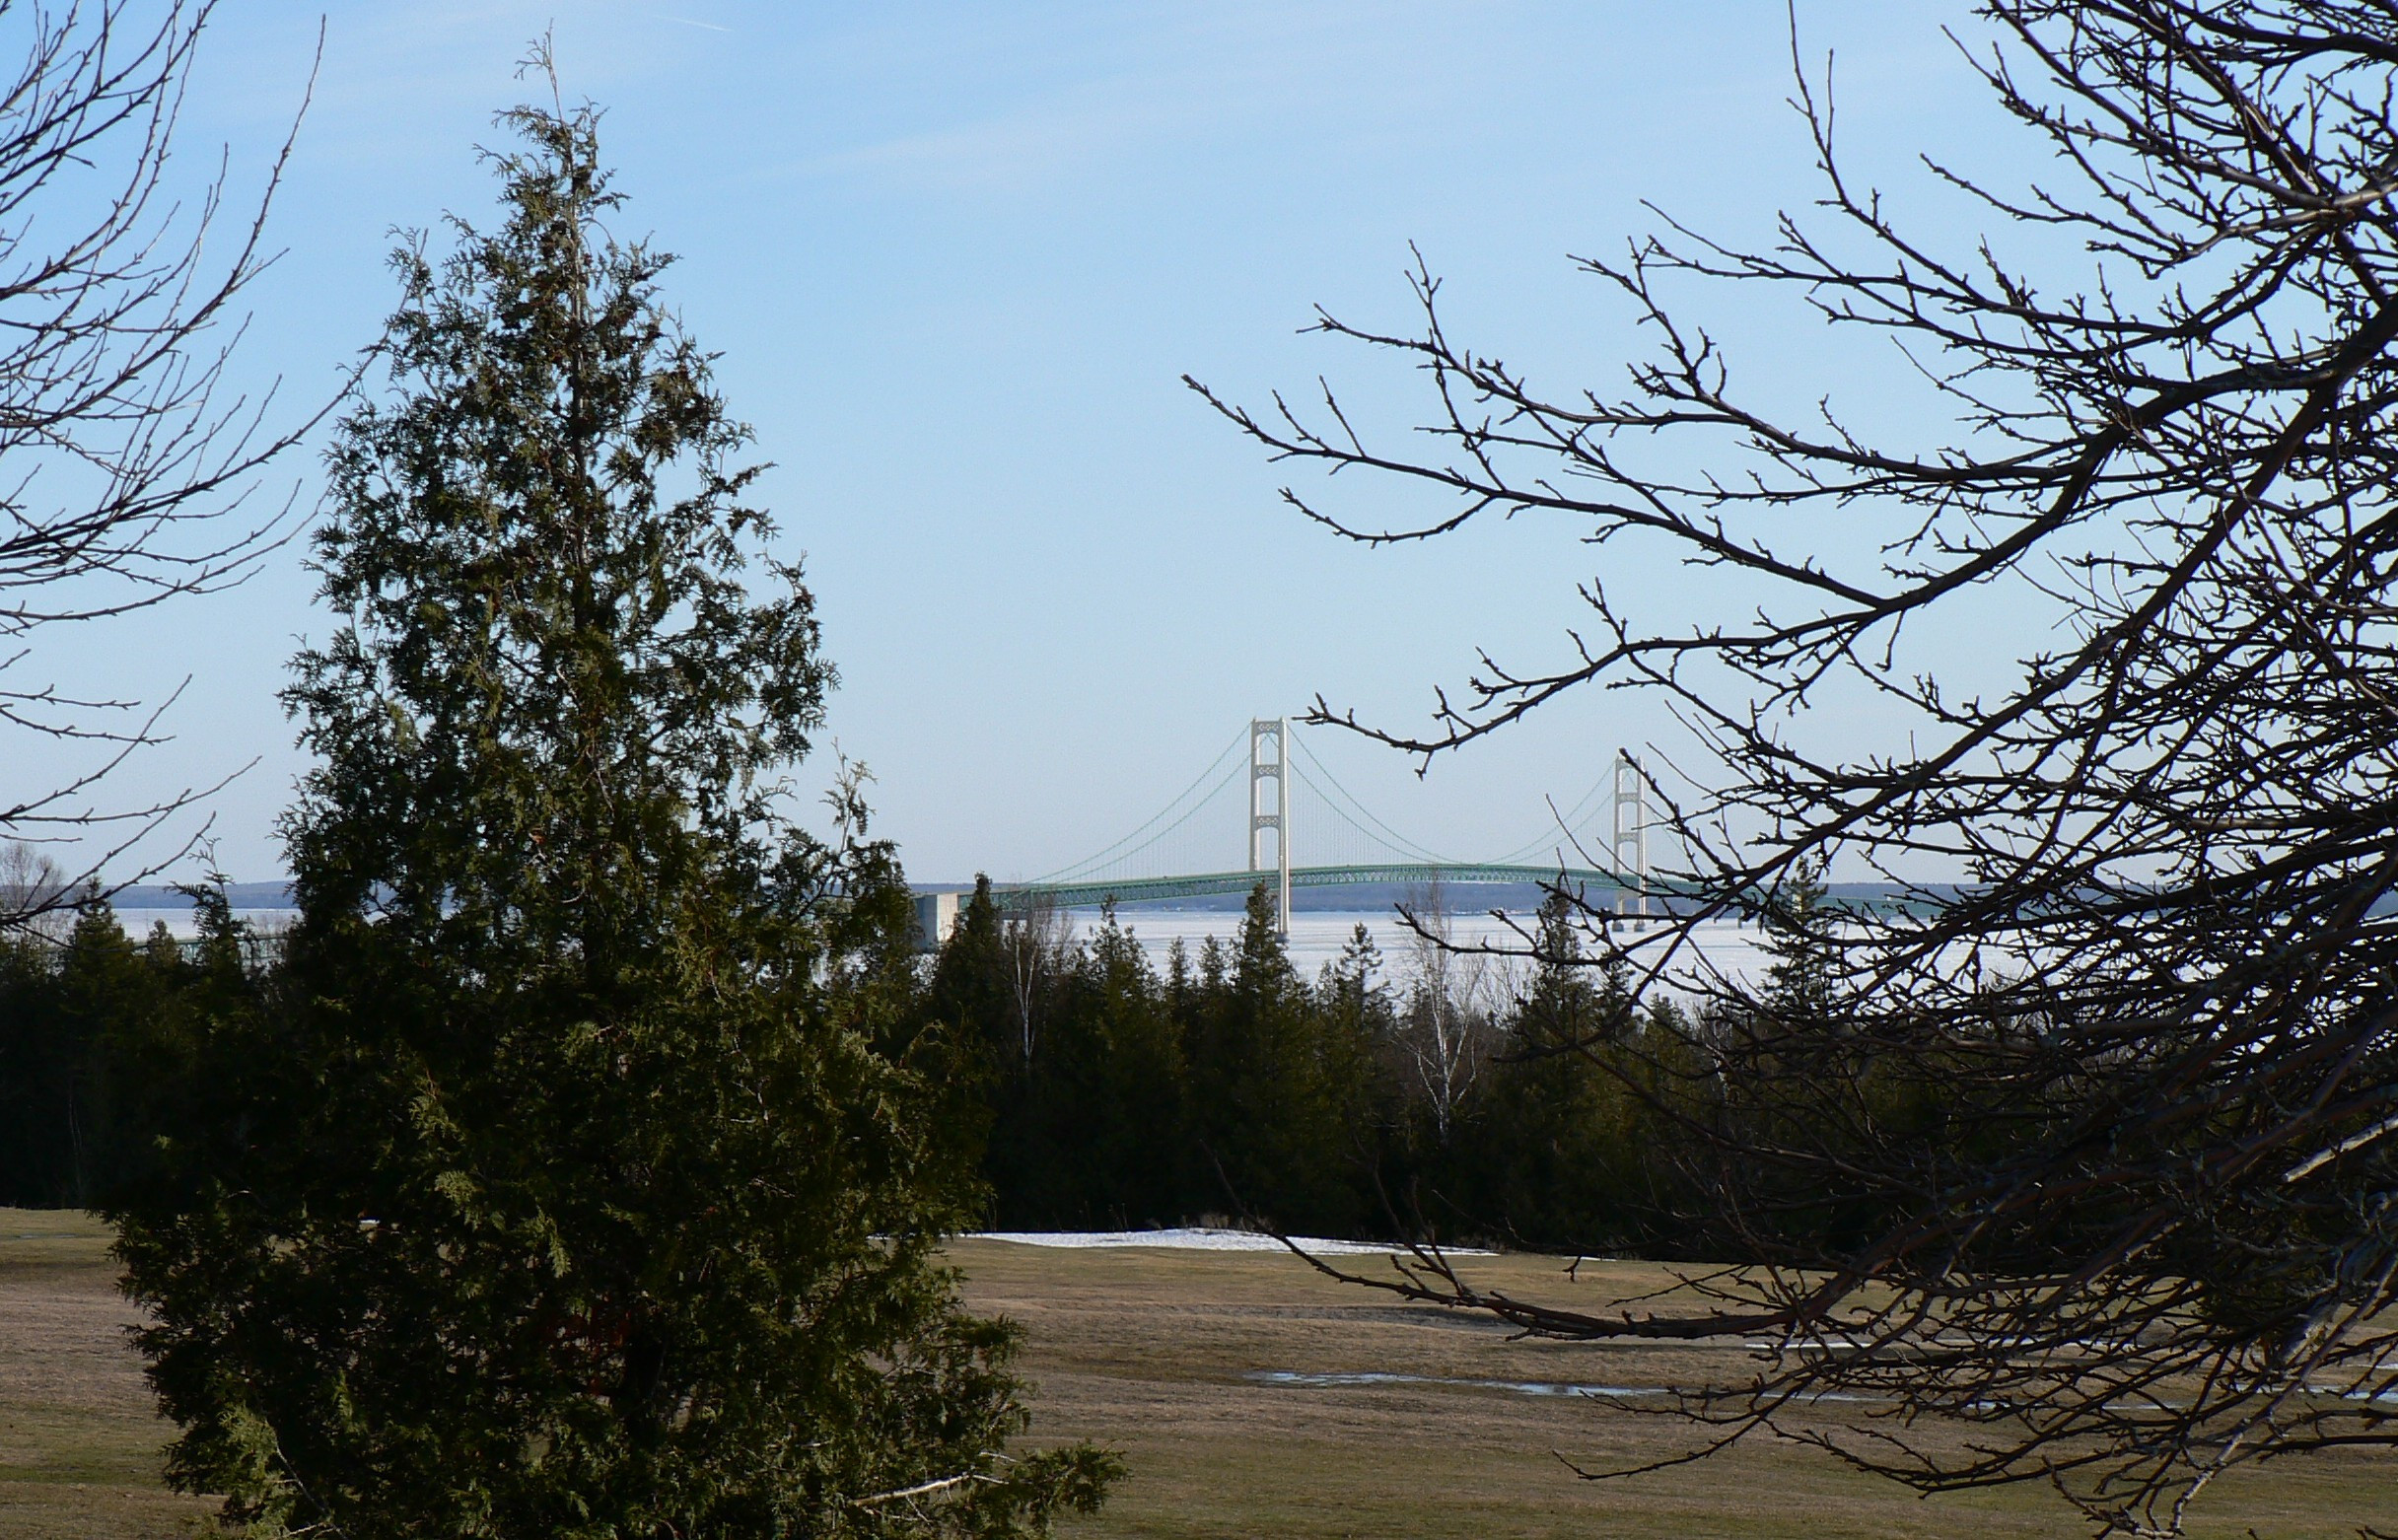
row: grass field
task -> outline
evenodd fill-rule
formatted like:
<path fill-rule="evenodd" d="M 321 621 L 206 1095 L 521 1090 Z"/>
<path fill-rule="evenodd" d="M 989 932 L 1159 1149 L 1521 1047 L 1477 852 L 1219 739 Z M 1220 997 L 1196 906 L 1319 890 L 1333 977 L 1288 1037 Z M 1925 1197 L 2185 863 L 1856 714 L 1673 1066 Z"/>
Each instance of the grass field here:
<path fill-rule="evenodd" d="M 1402 1305 L 1318 1278 L 1287 1255 L 1148 1249 L 1071 1251 L 968 1240 L 954 1247 L 977 1307 L 1013 1316 L 1027 1330 L 1026 1369 L 1039 1383 L 1037 1440 L 1092 1436 L 1123 1451 L 1133 1471 L 1104 1516 L 1071 1526 L 1074 1540 L 1113 1536 L 1469 1537 L 1956 1537 L 1971 1540 L 2082 1533 L 2074 1515 L 2036 1489 L 1923 1500 L 1792 1445 L 1759 1444 L 1693 1466 L 1608 1484 L 1577 1481 L 1558 1456 L 1601 1464 L 1660 1452 L 1681 1435 L 1669 1421 L 1576 1399 L 1460 1382 L 1659 1384 L 1704 1372 L 1703 1350 L 1515 1343 L 1480 1321 Z M 132 1315 L 112 1292 L 103 1227 L 81 1215 L 0 1210 L 0 1537 L 134 1539 L 191 1534 L 208 1506 L 161 1489 L 155 1459 L 163 1439 L 123 1337 Z M 2358 1456 L 2287 1464 L 2229 1480 L 2200 1513 L 2196 1536 L 2354 1536 L 2362 1524 L 2398 1521 L 2398 1459 Z M 1488 1278 L 1591 1303 L 1656 1285 L 1657 1270 L 1630 1264 L 1586 1265 L 1570 1284 L 1554 1259 L 1507 1256 L 1475 1263 Z M 1307 1376 L 1417 1375 L 1416 1381 L 1327 1384 Z"/>

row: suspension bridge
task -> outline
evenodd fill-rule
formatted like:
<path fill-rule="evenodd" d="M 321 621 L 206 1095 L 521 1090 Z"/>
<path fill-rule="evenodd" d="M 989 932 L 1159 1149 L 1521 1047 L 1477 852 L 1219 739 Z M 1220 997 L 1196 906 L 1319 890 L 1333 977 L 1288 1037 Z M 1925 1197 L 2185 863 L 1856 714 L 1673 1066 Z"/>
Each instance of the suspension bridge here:
<path fill-rule="evenodd" d="M 1514 850 L 1483 861 L 1438 853 L 1393 829 L 1343 787 L 1283 717 L 1252 720 L 1174 800 L 1129 834 L 1081 861 L 1033 880 L 993 886 L 1003 906 L 1021 908 L 1039 903 L 1068 907 L 1248 892 L 1262 881 L 1273 890 L 1286 925 L 1293 889 L 1381 883 L 1410 885 L 1562 881 L 1582 887 L 1588 902 L 1603 903 L 1610 888 L 1620 912 L 1647 914 L 1650 888 L 1646 783 L 1637 760 L 1620 750 L 1607 772 L 1576 804 L 1554 815 L 1550 829 Z M 1238 834 L 1245 834 L 1246 865 L 1230 866 Z"/>

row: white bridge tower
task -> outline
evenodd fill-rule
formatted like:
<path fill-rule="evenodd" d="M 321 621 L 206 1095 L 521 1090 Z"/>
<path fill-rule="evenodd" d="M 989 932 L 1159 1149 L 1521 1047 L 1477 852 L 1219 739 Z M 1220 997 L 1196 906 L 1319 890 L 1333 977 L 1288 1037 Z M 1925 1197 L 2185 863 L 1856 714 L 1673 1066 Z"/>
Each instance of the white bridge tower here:
<path fill-rule="evenodd" d="M 1290 761 L 1289 719 L 1253 719 L 1250 728 L 1250 762 L 1247 871 L 1254 873 L 1264 872 L 1259 839 L 1264 830 L 1273 829 L 1277 876 L 1275 921 L 1279 937 L 1289 941 L 1291 896 Z M 1269 779 L 1275 782 L 1270 811 L 1261 801 L 1261 783 Z M 1265 744 L 1271 739 L 1271 758 L 1266 757 Z"/>
<path fill-rule="evenodd" d="M 1633 915 L 1644 925 L 1649 914 L 1649 884 L 1650 871 L 1647 836 L 1649 820 L 1646 806 L 1645 778 L 1639 761 L 1626 750 L 1619 749 L 1614 769 L 1612 863 L 1620 885 L 1617 900 L 1617 915 Z"/>

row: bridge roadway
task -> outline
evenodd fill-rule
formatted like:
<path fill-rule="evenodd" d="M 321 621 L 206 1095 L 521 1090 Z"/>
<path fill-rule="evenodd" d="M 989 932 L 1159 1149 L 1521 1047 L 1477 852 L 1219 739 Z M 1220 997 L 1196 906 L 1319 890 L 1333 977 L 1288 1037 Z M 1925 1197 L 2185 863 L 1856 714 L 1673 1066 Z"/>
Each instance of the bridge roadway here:
<path fill-rule="evenodd" d="M 1551 866 L 1445 864 L 1292 867 L 1289 879 L 1294 888 L 1379 884 L 1555 883 L 1561 880 L 1582 885 L 1588 892 L 1621 890 L 1624 885 L 1611 872 Z M 1247 892 L 1261 882 L 1273 887 L 1278 875 L 1272 869 L 1158 877 L 1048 883 L 993 884 L 993 897 L 1001 908 L 1019 908 L 1043 899 L 1059 907 L 1094 907 L 1110 899 L 1122 903 Z"/>

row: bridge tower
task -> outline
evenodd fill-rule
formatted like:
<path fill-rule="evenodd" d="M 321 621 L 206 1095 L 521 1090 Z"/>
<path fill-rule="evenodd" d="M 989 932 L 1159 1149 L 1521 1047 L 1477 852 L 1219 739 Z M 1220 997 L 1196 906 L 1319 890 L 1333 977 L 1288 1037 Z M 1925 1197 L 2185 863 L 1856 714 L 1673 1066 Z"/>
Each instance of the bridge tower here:
<path fill-rule="evenodd" d="M 1250 728 L 1250 762 L 1248 843 L 1248 872 L 1264 872 L 1260 851 L 1260 833 L 1273 829 L 1277 868 L 1276 924 L 1278 935 L 1287 943 L 1290 930 L 1291 878 L 1289 719 L 1253 719 Z M 1270 812 L 1260 801 L 1261 782 L 1270 779 L 1275 783 Z M 1269 738 L 1272 744 L 1271 758 L 1266 757 L 1265 746 Z"/>
<path fill-rule="evenodd" d="M 1650 872 L 1647 837 L 1649 819 L 1646 806 L 1645 780 L 1640 762 L 1626 750 L 1619 749 L 1614 769 L 1612 862 L 1619 880 L 1617 915 L 1632 914 L 1644 925 L 1649 914 L 1648 888 Z"/>

